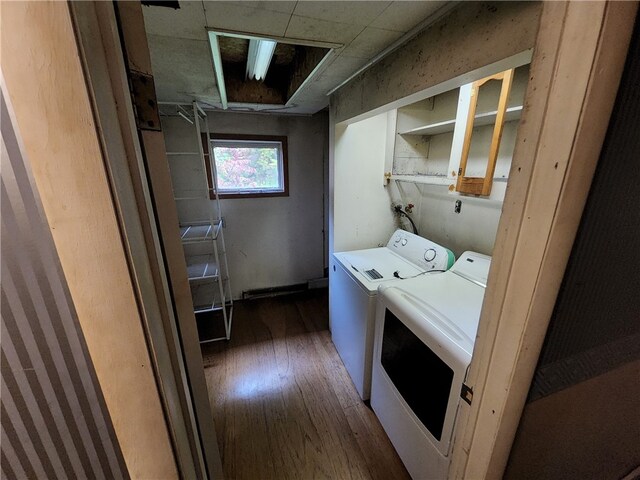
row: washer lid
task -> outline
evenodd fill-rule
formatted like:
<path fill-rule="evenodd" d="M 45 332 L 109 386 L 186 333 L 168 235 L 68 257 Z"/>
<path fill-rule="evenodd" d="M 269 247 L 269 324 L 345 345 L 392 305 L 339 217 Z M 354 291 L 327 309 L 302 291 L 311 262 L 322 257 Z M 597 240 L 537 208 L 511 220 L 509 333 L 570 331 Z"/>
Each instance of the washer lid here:
<path fill-rule="evenodd" d="M 371 294 L 376 294 L 378 286 L 382 283 L 400 279 L 394 277 L 394 272 L 398 272 L 399 277 L 411 277 L 419 274 L 423 271 L 386 247 L 337 253 L 334 256 L 356 280 Z"/>

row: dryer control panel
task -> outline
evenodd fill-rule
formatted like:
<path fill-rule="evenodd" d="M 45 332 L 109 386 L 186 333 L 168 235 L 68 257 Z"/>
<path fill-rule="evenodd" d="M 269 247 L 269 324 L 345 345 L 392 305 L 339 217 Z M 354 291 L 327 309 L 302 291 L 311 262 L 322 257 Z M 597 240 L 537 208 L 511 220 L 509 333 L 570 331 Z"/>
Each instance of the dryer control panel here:
<path fill-rule="evenodd" d="M 455 259 L 453 253 L 449 250 L 425 238 L 398 228 L 391 237 L 387 245 L 389 249 L 426 271 L 437 270 L 448 270 L 453 264 Z"/>

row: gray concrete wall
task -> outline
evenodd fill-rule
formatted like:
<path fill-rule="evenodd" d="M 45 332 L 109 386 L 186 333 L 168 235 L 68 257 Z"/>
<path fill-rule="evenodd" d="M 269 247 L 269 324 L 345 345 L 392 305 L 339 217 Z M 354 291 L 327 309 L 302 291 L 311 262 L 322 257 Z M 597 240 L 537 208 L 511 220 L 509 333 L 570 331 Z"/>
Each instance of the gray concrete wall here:
<path fill-rule="evenodd" d="M 336 123 L 352 118 L 433 86 L 524 51 L 533 47 L 538 29 L 541 6 L 540 2 L 463 2 L 459 7 L 416 37 L 333 94 L 331 98 L 332 117 Z"/>

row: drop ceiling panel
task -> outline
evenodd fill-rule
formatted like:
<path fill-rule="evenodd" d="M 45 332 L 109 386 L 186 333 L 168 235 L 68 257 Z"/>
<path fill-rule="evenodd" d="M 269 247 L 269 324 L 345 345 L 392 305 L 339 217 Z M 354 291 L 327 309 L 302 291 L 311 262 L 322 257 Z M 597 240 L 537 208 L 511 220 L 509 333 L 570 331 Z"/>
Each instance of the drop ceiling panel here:
<path fill-rule="evenodd" d="M 168 8 L 152 6 L 143 6 L 143 11 L 147 33 L 150 34 L 190 39 L 207 40 L 206 25 L 204 10 L 202 2 L 197 1 L 187 2 L 181 1 L 179 9 Z"/>
<path fill-rule="evenodd" d="M 181 0 L 179 10 L 160 7 L 144 7 L 143 11 L 148 35 L 156 86 L 159 100 L 189 102 L 195 99 L 212 106 L 220 106 L 219 99 L 205 27 L 277 37 L 342 44 L 345 46 L 335 51 L 333 59 L 318 72 L 318 76 L 307 83 L 294 99 L 295 105 L 286 106 L 244 105 L 242 109 L 249 109 L 297 113 L 313 113 L 329 105 L 326 93 L 347 79 L 367 62 L 407 32 L 436 12 L 448 2 L 434 1 L 247 1 L 240 2 L 220 1 L 193 1 Z"/>
<path fill-rule="evenodd" d="M 207 41 L 174 38 L 149 34 L 149 43 L 153 70 L 158 99 L 162 101 L 184 101 L 191 102 L 194 98 L 205 99 L 210 102 L 219 102 L 219 94 L 215 83 L 215 79 Z"/>
<path fill-rule="evenodd" d="M 328 98 L 319 90 L 311 88 L 313 89 L 308 89 L 296 96 L 292 105 L 292 108 L 288 109 L 289 112 L 302 113 L 315 113 L 328 106 Z"/>
<path fill-rule="evenodd" d="M 335 76 L 322 75 L 316 78 L 309 87 L 309 91 L 310 91 L 326 96 L 326 93 L 342 83 L 345 77 Z"/>
<path fill-rule="evenodd" d="M 392 2 L 388 1 L 368 1 L 364 2 L 334 1 L 302 1 L 297 4 L 294 11 L 294 15 L 327 21 L 345 23 L 364 26 L 368 25 L 384 11 Z"/>
<path fill-rule="evenodd" d="M 277 12 L 289 14 L 293 13 L 295 7 L 298 2 L 296 1 L 273 1 L 270 0 L 266 1 L 242 1 L 242 5 L 262 10 L 272 11 Z M 219 3 L 224 3 L 237 4 L 237 2 L 216 2 Z"/>
<path fill-rule="evenodd" d="M 350 42 L 363 30 L 363 26 L 353 24 L 332 22 L 293 15 L 285 34 L 286 38 L 311 40 L 346 44 Z"/>
<path fill-rule="evenodd" d="M 212 28 L 218 28 L 235 31 L 284 37 L 291 14 L 262 9 L 257 6 L 245 6 L 244 2 L 204 2 L 207 25 Z"/>
<path fill-rule="evenodd" d="M 384 13 L 384 15 L 380 16 L 373 21 L 369 26 L 385 29 L 406 32 L 410 30 L 424 19 L 435 13 L 438 9 L 450 2 L 442 1 L 395 1 Z"/>
<path fill-rule="evenodd" d="M 373 57 L 402 36 L 402 32 L 371 27 L 367 27 L 343 50 L 342 55 L 354 57 L 360 57 L 369 59 Z"/>
<path fill-rule="evenodd" d="M 363 66 L 368 61 L 366 58 L 354 57 L 350 57 L 343 55 L 339 55 L 322 73 L 323 76 L 328 76 L 341 78 L 343 79 L 349 76 Z"/>

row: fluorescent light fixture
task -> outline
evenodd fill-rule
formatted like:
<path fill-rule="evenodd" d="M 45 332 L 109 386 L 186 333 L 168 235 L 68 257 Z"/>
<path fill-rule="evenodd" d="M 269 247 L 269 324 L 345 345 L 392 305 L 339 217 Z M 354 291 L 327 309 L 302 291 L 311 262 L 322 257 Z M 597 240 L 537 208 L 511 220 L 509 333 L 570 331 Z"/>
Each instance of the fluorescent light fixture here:
<path fill-rule="evenodd" d="M 228 106 L 225 82 L 223 73 L 222 60 L 219 47 L 218 38 L 215 32 L 209 30 L 208 34 L 209 40 L 216 78 L 216 82 L 218 87 L 222 108 L 226 110 Z"/>
<path fill-rule="evenodd" d="M 249 42 L 246 73 L 249 79 L 264 80 L 276 47 L 276 41 L 251 38 Z"/>

